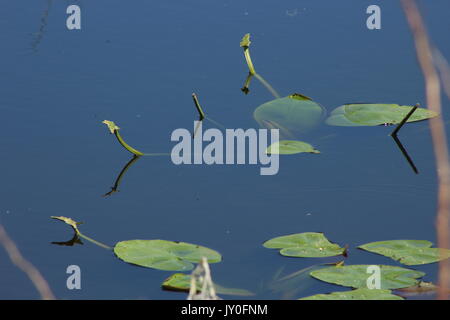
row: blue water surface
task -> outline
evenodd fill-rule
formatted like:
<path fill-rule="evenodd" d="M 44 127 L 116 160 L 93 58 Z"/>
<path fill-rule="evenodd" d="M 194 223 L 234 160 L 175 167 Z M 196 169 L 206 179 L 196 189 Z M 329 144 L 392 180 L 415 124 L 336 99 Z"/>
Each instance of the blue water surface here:
<path fill-rule="evenodd" d="M 406 125 L 399 134 L 420 172 L 416 176 L 389 135 L 393 127 L 333 127 L 321 124 L 303 138 L 322 152 L 281 157 L 279 174 L 261 177 L 258 165 L 174 165 L 168 156 L 140 158 L 125 173 L 117 192 L 105 198 L 120 171 L 131 157 L 108 132 L 102 120 L 113 120 L 120 126 L 123 137 L 136 148 L 147 152 L 170 152 L 174 144 L 169 138 L 175 128 L 191 129 L 197 116 L 191 96 L 195 91 L 208 116 L 229 128 L 259 128 L 252 115 L 255 108 L 274 97 L 254 78 L 248 96 L 240 92 L 248 72 L 239 42 L 245 33 L 251 33 L 251 53 L 256 69 L 283 96 L 300 92 L 320 103 L 328 112 L 347 102 L 395 103 L 426 106 L 422 74 L 416 60 L 414 44 L 399 2 L 374 0 L 314 1 L 299 0 L 183 1 L 53 0 L 23 1 L 2 0 L 0 7 L 0 66 L 0 144 L 1 182 L 0 221 L 26 258 L 41 271 L 58 299 L 186 299 L 186 294 L 161 290 L 161 283 L 173 273 L 134 266 L 121 261 L 110 252 L 83 240 L 84 245 L 66 246 L 51 244 L 71 239 L 72 229 L 49 216 L 66 216 L 85 223 L 79 228 L 87 235 L 109 245 L 132 239 L 161 239 L 191 242 L 212 248 L 223 254 L 223 262 L 211 265 L 213 279 L 222 286 L 246 289 L 256 293 L 252 297 L 226 296 L 222 298 L 292 299 L 344 289 L 305 276 L 292 286 L 273 289 L 272 280 L 313 265 L 339 261 L 342 257 L 319 259 L 286 258 L 261 243 L 276 236 L 302 232 L 323 232 L 332 241 L 350 247 L 345 264 L 398 264 L 390 259 L 358 250 L 357 246 L 368 242 L 395 239 L 423 239 L 435 242 L 436 180 L 433 150 L 427 121 Z M 14 266 L 4 250 L 0 250 L 0 299 L 38 299 L 38 294 L 25 274 Z M 448 0 L 420 2 L 432 41 L 446 57 L 450 57 Z M 369 31 L 366 26 L 366 7 L 377 3 L 382 9 L 382 29 Z M 73 3 L 81 7 L 82 30 L 68 30 L 66 8 Z M 82 271 L 82 290 L 67 290 L 67 266 L 78 265 Z M 437 263 L 413 268 L 426 272 L 424 280 L 437 282 Z M 443 97 L 444 119 L 449 120 L 449 101 Z M 205 121 L 204 129 L 216 127 L 214 123 Z"/>

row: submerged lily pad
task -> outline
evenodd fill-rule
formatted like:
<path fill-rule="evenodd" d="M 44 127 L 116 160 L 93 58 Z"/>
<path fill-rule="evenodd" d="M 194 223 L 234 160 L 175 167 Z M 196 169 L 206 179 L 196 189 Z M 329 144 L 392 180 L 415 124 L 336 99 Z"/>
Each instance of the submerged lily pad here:
<path fill-rule="evenodd" d="M 359 288 L 367 288 L 367 281 L 371 274 L 367 272 L 370 265 L 351 265 L 347 266 L 341 266 L 331 267 L 313 271 L 310 274 L 311 276 L 322 281 L 348 287 Z M 413 270 L 395 266 L 379 265 L 380 269 L 381 283 L 381 289 L 395 289 L 404 288 L 416 285 L 420 282 L 416 279 L 423 277 L 425 273 Z"/>
<path fill-rule="evenodd" d="M 167 290 L 184 291 L 188 292 L 190 288 L 191 275 L 181 273 L 177 273 L 172 275 L 163 282 L 162 287 Z M 216 293 L 226 295 L 247 296 L 251 296 L 255 294 L 245 289 L 227 288 L 214 283 L 214 286 Z M 197 288 L 201 289 L 201 285 L 197 285 Z"/>
<path fill-rule="evenodd" d="M 281 136 L 293 136 L 291 131 L 303 133 L 310 130 L 318 124 L 324 115 L 324 109 L 317 103 L 311 100 L 310 98 L 300 94 L 292 94 L 292 95 L 267 102 L 255 109 L 253 116 L 260 126 L 268 128 L 278 128 L 281 132 Z"/>
<path fill-rule="evenodd" d="M 427 294 L 431 294 L 435 292 L 438 288 L 437 286 L 430 282 L 419 281 L 419 283 L 418 284 L 411 287 L 404 288 L 395 290 L 397 291 L 395 292 L 403 297 L 405 297 L 418 296 Z"/>
<path fill-rule="evenodd" d="M 406 265 L 418 265 L 431 263 L 450 258 L 450 250 L 447 249 L 431 248 L 432 244 L 431 242 L 424 240 L 391 240 L 389 241 L 383 241 L 368 243 L 357 247 L 370 252 L 371 252 L 386 256 Z"/>
<path fill-rule="evenodd" d="M 335 126 L 374 126 L 386 124 L 399 124 L 413 107 L 414 106 L 406 106 L 395 104 L 347 104 L 334 109 L 326 121 L 327 124 Z M 417 108 L 408 120 L 407 122 L 412 122 L 424 120 L 437 116 L 437 113 L 424 108 Z"/>
<path fill-rule="evenodd" d="M 311 296 L 299 299 L 300 300 L 404 300 L 402 297 L 392 294 L 390 290 L 376 289 L 361 288 L 349 291 L 337 292 L 333 292 L 329 294 L 318 294 Z"/>
<path fill-rule="evenodd" d="M 321 152 L 313 148 L 313 146 L 305 142 L 292 140 L 281 140 L 275 143 L 274 143 L 267 148 L 266 151 L 267 154 L 287 154 L 308 153 L 315 153 L 317 154 Z"/>
<path fill-rule="evenodd" d="M 262 245 L 267 248 L 281 249 L 280 254 L 285 256 L 296 257 L 327 257 L 341 255 L 345 252 L 345 248 L 341 248 L 339 245 L 329 242 L 327 238 L 322 233 L 307 232 L 301 233 L 277 237 L 267 241 Z"/>
<path fill-rule="evenodd" d="M 182 242 L 178 242 L 162 240 L 130 240 L 128 241 L 122 241 L 117 243 L 114 248 L 114 252 L 118 257 L 126 262 L 145 267 L 171 271 L 181 271 L 190 270 L 194 267 L 193 263 L 198 263 L 202 257 L 206 257 L 209 263 L 221 262 L 221 255 L 217 252 L 211 249 L 198 245 Z"/>

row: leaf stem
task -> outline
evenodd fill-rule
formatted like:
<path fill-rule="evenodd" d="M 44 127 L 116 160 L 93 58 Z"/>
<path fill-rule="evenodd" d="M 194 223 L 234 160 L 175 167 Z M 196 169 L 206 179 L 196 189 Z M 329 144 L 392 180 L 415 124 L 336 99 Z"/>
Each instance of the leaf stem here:
<path fill-rule="evenodd" d="M 126 143 L 121 136 L 118 129 L 115 129 L 114 132 L 114 134 L 119 142 L 125 149 L 134 154 L 138 156 L 141 156 L 145 154 L 133 148 Z"/>
<path fill-rule="evenodd" d="M 112 247 L 109 246 L 93 239 L 83 234 L 77 230 L 76 231 L 78 236 L 84 238 L 84 239 L 93 243 L 105 249 L 112 250 Z"/>
<path fill-rule="evenodd" d="M 200 105 L 196 94 L 194 93 L 192 93 L 192 97 L 196 108 L 199 114 L 200 120 L 201 121 L 205 118 L 205 114 L 202 109 Z"/>
<path fill-rule="evenodd" d="M 245 34 L 240 43 L 240 45 L 244 50 L 244 54 L 249 70 L 249 76 L 246 81 L 243 88 L 241 89 L 244 93 L 248 94 L 248 87 L 250 80 L 253 75 L 268 89 L 275 98 L 280 98 L 280 95 L 273 88 L 262 76 L 257 73 L 255 69 L 252 61 L 250 56 L 249 47 L 251 43 L 250 38 L 250 34 L 248 33 L 246 34 Z"/>
<path fill-rule="evenodd" d="M 256 73 L 255 69 L 250 56 L 249 47 L 244 47 L 244 54 L 249 70 L 250 74 L 255 75 Z"/>
<path fill-rule="evenodd" d="M 75 233 L 80 237 L 84 238 L 84 239 L 93 243 L 103 248 L 111 250 L 112 248 L 87 236 L 83 234 L 79 231 L 78 226 L 80 224 L 82 224 L 82 222 L 77 222 L 73 219 L 62 216 L 51 216 L 52 219 L 56 219 L 57 220 L 62 221 L 71 226 Z"/>
<path fill-rule="evenodd" d="M 410 111 L 396 127 L 392 132 L 390 135 L 392 136 L 396 136 L 399 131 L 402 127 L 407 121 L 419 106 L 419 104 L 416 104 Z"/>
<path fill-rule="evenodd" d="M 414 172 L 417 174 L 419 173 L 418 170 L 413 161 L 407 152 L 400 140 L 396 134 L 391 134 L 391 136 L 396 144 L 398 148 L 399 148 L 403 155 L 404 156 Z"/>

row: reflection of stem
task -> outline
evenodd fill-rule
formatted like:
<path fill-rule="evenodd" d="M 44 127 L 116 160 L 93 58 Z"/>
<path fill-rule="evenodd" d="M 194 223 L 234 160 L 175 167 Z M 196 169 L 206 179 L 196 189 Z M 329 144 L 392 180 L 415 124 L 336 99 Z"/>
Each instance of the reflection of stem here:
<path fill-rule="evenodd" d="M 199 120 L 198 122 L 197 120 L 197 123 L 195 127 L 193 135 L 193 139 L 194 139 L 196 134 L 197 134 L 197 132 L 201 125 L 203 120 Z"/>
<path fill-rule="evenodd" d="M 415 111 L 418 108 L 419 104 L 416 104 L 408 113 L 396 127 L 392 132 L 390 135 L 391 136 L 406 159 L 415 173 L 418 174 L 418 172 L 417 168 L 402 144 L 397 135 L 399 131 L 402 127 L 412 115 Z"/>
<path fill-rule="evenodd" d="M 419 173 L 414 163 L 408 154 L 406 150 L 402 144 L 397 136 L 398 135 L 391 135 L 391 136 L 406 159 L 415 173 L 417 174 Z"/>
<path fill-rule="evenodd" d="M 118 188 L 123 177 L 125 173 L 129 168 L 133 164 L 140 158 L 140 156 L 134 155 L 130 161 L 126 163 L 126 164 L 122 169 L 117 177 L 113 186 L 112 188 L 111 186 L 111 191 L 103 195 L 103 197 L 109 196 L 113 193 L 118 191 Z"/>
<path fill-rule="evenodd" d="M 253 74 L 251 74 L 250 71 L 245 81 L 244 85 L 241 89 L 241 91 L 245 93 L 246 94 L 248 94 L 250 91 L 249 87 L 251 82 L 252 77 L 253 79 Z"/>
<path fill-rule="evenodd" d="M 83 245 L 83 244 L 78 235 L 75 231 L 74 234 L 72 238 L 70 240 L 66 241 L 61 241 L 57 242 L 55 241 L 50 243 L 57 245 L 70 246 L 72 246 L 77 243 L 81 245 Z"/>
<path fill-rule="evenodd" d="M 433 64 L 432 57 L 432 51 L 421 15 L 414 0 L 402 0 L 401 2 L 414 39 L 417 57 L 425 80 L 425 86 L 427 103 L 427 107 L 439 115 L 429 121 L 436 163 L 436 167 L 438 182 L 438 194 L 436 222 L 436 228 L 438 247 L 442 249 L 449 249 L 449 229 L 450 195 L 450 170 L 448 150 L 445 128 L 442 117 L 439 76 Z M 439 262 L 439 272 L 438 276 L 439 280 L 437 297 L 442 300 L 447 299 L 450 285 L 450 263 L 441 250 L 441 257 L 444 259 Z"/>

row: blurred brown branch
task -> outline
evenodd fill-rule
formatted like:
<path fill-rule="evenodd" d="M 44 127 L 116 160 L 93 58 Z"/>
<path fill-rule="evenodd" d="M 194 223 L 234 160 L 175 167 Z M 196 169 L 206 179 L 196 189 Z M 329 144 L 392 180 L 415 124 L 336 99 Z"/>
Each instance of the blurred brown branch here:
<path fill-rule="evenodd" d="M 54 300 L 55 298 L 47 282 L 36 268 L 22 256 L 19 250 L 13 241 L 11 240 L 6 231 L 0 223 L 0 242 L 3 246 L 7 252 L 12 262 L 25 273 L 31 280 L 38 291 L 42 299 L 47 300 Z"/>
<path fill-rule="evenodd" d="M 450 199 L 450 169 L 447 142 L 444 123 L 442 118 L 441 101 L 441 91 L 438 73 L 434 66 L 432 50 L 422 18 L 414 0 L 401 0 L 402 5 L 408 22 L 414 38 L 417 56 L 425 81 L 427 107 L 431 110 L 439 113 L 439 116 L 430 120 L 430 127 L 436 163 L 438 182 L 438 196 L 436 225 L 438 246 L 441 248 L 449 248 L 449 221 Z M 447 299 L 450 285 L 450 277 L 449 262 L 447 258 L 439 263 L 438 299 Z"/>

